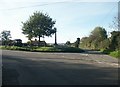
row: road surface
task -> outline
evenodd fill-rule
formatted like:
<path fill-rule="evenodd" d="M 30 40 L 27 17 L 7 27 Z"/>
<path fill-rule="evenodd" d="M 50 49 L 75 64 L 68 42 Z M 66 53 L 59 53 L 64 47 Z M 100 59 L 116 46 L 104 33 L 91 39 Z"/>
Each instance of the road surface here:
<path fill-rule="evenodd" d="M 93 52 L 79 53 L 46 53 L 34 52 L 14 51 L 3 50 L 2 53 L 2 84 L 5 85 L 117 85 L 118 83 L 118 60 L 115 58 L 111 57 L 107 55 L 99 54 Z"/>

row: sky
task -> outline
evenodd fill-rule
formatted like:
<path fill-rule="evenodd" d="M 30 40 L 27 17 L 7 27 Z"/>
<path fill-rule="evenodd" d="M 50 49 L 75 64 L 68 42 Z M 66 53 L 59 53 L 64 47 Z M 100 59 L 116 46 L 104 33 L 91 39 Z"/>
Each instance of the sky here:
<path fill-rule="evenodd" d="M 109 35 L 110 32 L 115 30 L 109 27 L 112 22 L 113 21 L 115 16 L 117 16 L 118 12 L 118 0 L 100 0 L 98 3 L 98 0 L 56 0 L 50 0 L 52 1 L 46 0 L 31 0 L 33 1 L 27 0 L 0 0 L 0 32 L 1 32 L 4 30 L 10 30 L 11 32 L 12 39 L 22 39 L 23 42 L 27 42 L 28 40 L 24 34 L 22 34 L 22 23 L 20 22 L 24 22 L 36 11 L 40 11 L 44 13 L 47 13 L 53 20 L 57 20 L 56 21 L 55 27 L 57 28 L 57 42 L 60 43 L 65 43 L 66 41 L 75 42 L 78 37 L 80 38 L 85 37 L 90 35 L 90 33 L 95 27 L 100 26 L 106 29 Z M 45 40 L 48 43 L 54 43 L 54 35 L 51 36 L 53 37 L 49 37 L 41 38 L 41 40 Z"/>

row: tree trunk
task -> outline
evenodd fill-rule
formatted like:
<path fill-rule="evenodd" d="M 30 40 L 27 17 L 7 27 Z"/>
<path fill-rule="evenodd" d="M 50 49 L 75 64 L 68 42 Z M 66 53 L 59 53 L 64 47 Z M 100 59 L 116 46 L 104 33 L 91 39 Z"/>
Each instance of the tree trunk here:
<path fill-rule="evenodd" d="M 28 45 L 30 46 L 30 50 L 32 51 L 33 50 L 32 45 L 32 40 L 30 39 L 29 38 L 30 42 Z"/>
<path fill-rule="evenodd" d="M 57 36 L 55 31 L 55 45 L 57 45 Z"/>
<path fill-rule="evenodd" d="M 40 41 L 40 35 L 39 37 L 39 43 Z"/>
<path fill-rule="evenodd" d="M 38 46 L 40 46 L 40 36 L 39 34 L 39 39 Z"/>

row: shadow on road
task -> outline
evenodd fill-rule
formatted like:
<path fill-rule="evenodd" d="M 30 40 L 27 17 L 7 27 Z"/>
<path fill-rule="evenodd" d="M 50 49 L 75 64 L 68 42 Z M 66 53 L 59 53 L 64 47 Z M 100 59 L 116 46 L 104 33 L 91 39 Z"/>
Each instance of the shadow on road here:
<path fill-rule="evenodd" d="M 2 69 L 2 74 L 3 72 L 2 77 L 2 85 L 8 85 L 12 84 L 17 85 L 19 84 L 18 77 L 19 77 L 19 73 L 14 69 L 9 69 L 3 66 Z"/>
<path fill-rule="evenodd" d="M 21 59 L 14 56 L 3 56 L 3 70 L 2 68 L 3 74 L 3 85 L 23 85 L 118 85 L 118 69 L 116 68 L 102 67 L 98 67 L 93 65 L 87 64 L 80 64 L 65 62 L 66 61 L 60 62 L 54 61 L 53 59 L 49 60 L 43 60 L 35 61 L 27 59 Z M 19 83 L 18 80 L 19 75 L 22 72 L 24 72 L 25 73 L 20 75 L 24 78 L 21 79 L 19 77 L 19 82 L 20 81 L 23 83 Z M 15 66 L 11 61 L 17 61 Z M 16 70 L 16 66 L 20 66 L 18 70 L 17 68 Z M 6 63 L 7 60 L 9 60 L 9 62 Z M 12 69 L 11 69 L 7 67 L 12 67 Z M 19 72 L 19 74 L 17 73 Z M 27 78 L 28 77 L 30 78 Z"/>
<path fill-rule="evenodd" d="M 105 54 L 99 51 L 100 50 L 95 50 L 83 49 L 85 51 L 81 53 L 88 54 L 97 54 L 101 55 Z"/>

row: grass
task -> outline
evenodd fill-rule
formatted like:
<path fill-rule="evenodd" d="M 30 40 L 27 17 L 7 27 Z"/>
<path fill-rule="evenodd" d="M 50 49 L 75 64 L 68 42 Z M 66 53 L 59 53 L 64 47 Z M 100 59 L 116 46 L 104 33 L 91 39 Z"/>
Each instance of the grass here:
<path fill-rule="evenodd" d="M 117 58 L 120 58 L 120 50 L 111 52 L 110 53 L 109 55 Z"/>
<path fill-rule="evenodd" d="M 58 46 L 54 47 L 39 47 L 33 50 L 34 51 L 47 52 L 75 52 L 76 53 L 83 52 L 83 50 L 79 48 L 69 47 L 61 46 Z"/>
<path fill-rule="evenodd" d="M 107 54 L 111 56 L 116 58 L 120 58 L 120 50 L 114 51 L 107 49 L 101 49 L 100 51 L 105 54 Z"/>
<path fill-rule="evenodd" d="M 113 51 L 112 50 L 106 49 L 101 49 L 100 51 L 105 54 L 111 54 L 109 53 Z"/>
<path fill-rule="evenodd" d="M 24 47 L 12 46 L 0 46 L 0 49 L 13 50 L 20 50 L 27 51 L 31 49 Z"/>
<path fill-rule="evenodd" d="M 56 51 L 62 51 L 54 47 L 39 47 L 35 49 L 32 50 L 37 51 L 41 51 L 46 52 L 44 51 L 48 52 L 47 51 L 51 52 Z"/>
<path fill-rule="evenodd" d="M 13 50 L 27 51 L 38 52 L 68 52 L 77 53 L 84 52 L 82 49 L 78 48 L 70 47 L 64 46 L 60 46 L 46 47 L 31 47 L 33 48 L 29 47 L 25 47 L 11 46 L 5 46 L 7 47 L 3 46 L 0 46 L 0 49 Z"/>

